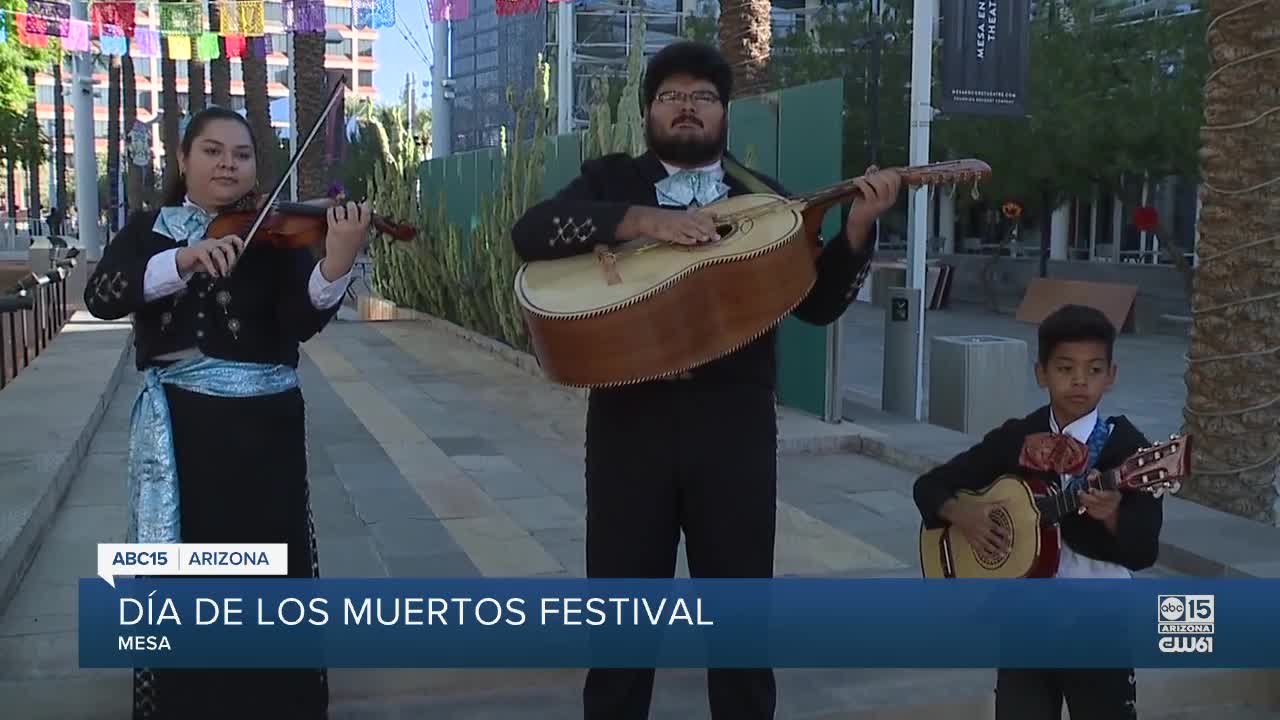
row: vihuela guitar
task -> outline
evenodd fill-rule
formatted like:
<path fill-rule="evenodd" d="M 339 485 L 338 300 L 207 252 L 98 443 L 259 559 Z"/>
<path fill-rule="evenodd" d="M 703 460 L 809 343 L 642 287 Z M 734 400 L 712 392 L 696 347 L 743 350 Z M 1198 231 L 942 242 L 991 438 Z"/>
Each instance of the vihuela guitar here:
<path fill-rule="evenodd" d="M 1058 566 L 1060 550 L 1059 522 L 1063 517 L 1083 511 L 1074 489 L 1064 492 L 1058 483 L 1048 483 L 1033 477 L 1003 475 L 981 490 L 959 492 L 956 501 L 963 504 L 975 503 L 990 507 L 990 517 L 1010 534 L 1009 550 L 995 555 L 973 547 L 962 533 L 948 526 L 932 529 L 921 527 L 919 545 L 922 571 L 925 578 L 1041 578 L 1055 576 Z M 1191 435 L 1174 436 L 1168 441 L 1140 450 L 1114 469 L 1104 472 L 1091 471 L 1086 477 L 1087 488 L 1126 492 L 1175 493 L 1180 489 L 1182 479 L 1189 475 L 1191 463 Z M 1023 460 L 1045 447 L 1062 448 L 1064 436 L 1077 447 L 1067 452 L 1072 458 L 1053 458 L 1054 471 L 1071 472 L 1072 465 L 1082 470 L 1087 452 L 1083 445 L 1066 436 L 1040 433 L 1029 437 L 1023 451 Z M 1042 462 L 1022 462 L 1024 466 L 1048 470 Z"/>
<path fill-rule="evenodd" d="M 725 356 L 768 332 L 803 300 L 816 280 L 815 253 L 819 251 L 818 234 L 827 209 L 860 193 L 855 178 L 809 194 L 790 198 L 764 191 L 730 197 L 707 206 L 717 221 L 719 240 L 699 246 L 681 246 L 644 238 L 613 246 L 597 245 L 595 253 L 524 264 L 517 272 L 514 285 L 536 355 L 547 378 L 562 384 L 580 387 L 603 387 L 630 384 L 674 375 Z M 908 186 L 973 182 L 990 177 L 990 166 L 978 160 L 960 160 L 894 169 Z M 741 168 L 726 158 L 727 170 L 751 185 Z"/>

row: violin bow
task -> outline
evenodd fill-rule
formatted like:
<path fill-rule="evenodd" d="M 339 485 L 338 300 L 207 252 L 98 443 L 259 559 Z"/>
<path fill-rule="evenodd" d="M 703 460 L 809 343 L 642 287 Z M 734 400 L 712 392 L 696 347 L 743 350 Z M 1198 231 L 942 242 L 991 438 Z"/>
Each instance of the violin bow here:
<path fill-rule="evenodd" d="M 322 125 L 340 96 L 340 91 L 345 88 L 345 79 L 340 77 L 334 86 L 324 109 L 315 120 L 305 139 L 298 147 L 291 159 L 288 168 L 281 176 L 266 202 L 262 206 L 244 241 L 246 248 L 276 201 L 285 184 L 295 171 L 302 157 L 311 143 L 317 135 Z"/>

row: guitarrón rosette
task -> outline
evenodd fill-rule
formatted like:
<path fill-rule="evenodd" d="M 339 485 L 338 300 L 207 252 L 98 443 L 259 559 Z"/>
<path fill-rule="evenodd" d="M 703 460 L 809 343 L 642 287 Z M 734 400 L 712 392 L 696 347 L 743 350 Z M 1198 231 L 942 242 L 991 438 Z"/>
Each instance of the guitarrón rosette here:
<path fill-rule="evenodd" d="M 1019 457 L 1019 464 L 1027 469 L 1065 474 L 1076 475 L 1084 471 L 1088 461 L 1088 450 L 1085 445 L 1069 435 L 1044 432 L 1030 435 L 1026 438 Z"/>

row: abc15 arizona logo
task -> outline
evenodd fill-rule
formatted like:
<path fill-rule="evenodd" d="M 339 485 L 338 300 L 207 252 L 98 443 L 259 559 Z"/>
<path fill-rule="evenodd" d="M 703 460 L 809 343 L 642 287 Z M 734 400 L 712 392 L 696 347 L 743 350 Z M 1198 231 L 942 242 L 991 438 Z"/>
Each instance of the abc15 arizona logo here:
<path fill-rule="evenodd" d="M 1213 653 L 1215 613 L 1214 595 L 1159 595 L 1158 600 L 1158 648 L 1165 653 Z"/>

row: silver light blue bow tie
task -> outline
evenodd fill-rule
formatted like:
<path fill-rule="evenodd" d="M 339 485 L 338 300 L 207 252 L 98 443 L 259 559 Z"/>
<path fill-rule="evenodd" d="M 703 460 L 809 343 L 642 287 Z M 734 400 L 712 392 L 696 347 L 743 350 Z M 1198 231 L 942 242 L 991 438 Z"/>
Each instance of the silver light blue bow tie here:
<path fill-rule="evenodd" d="M 660 205 L 686 207 L 697 205 L 706 206 L 726 196 L 729 190 L 728 186 L 722 182 L 718 174 L 711 171 L 682 170 L 656 183 L 657 200 Z"/>
<path fill-rule="evenodd" d="M 187 204 L 182 206 L 168 206 L 162 207 L 153 226 L 154 231 L 171 238 L 180 244 L 190 244 L 204 239 L 207 229 L 213 218 L 194 204 Z"/>

